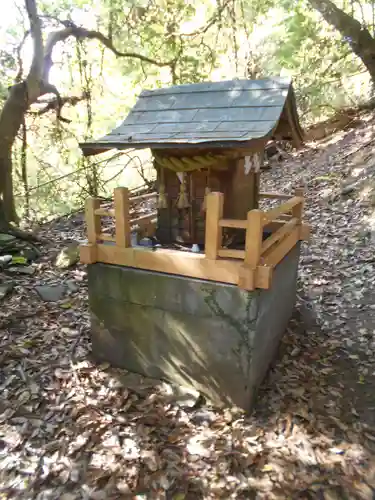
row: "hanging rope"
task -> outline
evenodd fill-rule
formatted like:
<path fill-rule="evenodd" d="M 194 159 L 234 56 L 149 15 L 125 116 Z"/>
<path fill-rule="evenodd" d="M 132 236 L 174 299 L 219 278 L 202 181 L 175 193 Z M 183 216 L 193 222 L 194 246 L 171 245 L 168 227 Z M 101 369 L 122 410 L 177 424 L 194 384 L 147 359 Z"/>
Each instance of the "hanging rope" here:
<path fill-rule="evenodd" d="M 176 206 L 180 209 L 188 208 L 190 206 L 185 184 L 185 174 L 189 172 L 198 171 L 203 169 L 207 169 L 207 186 L 205 190 L 205 195 L 202 206 L 202 210 L 205 210 L 207 196 L 210 191 L 210 173 L 211 169 L 220 170 L 226 170 L 228 167 L 227 161 L 229 157 L 223 154 L 217 155 L 210 154 L 191 157 L 176 157 L 170 156 L 168 157 L 160 156 L 153 151 L 154 161 L 154 167 L 160 171 L 160 181 L 158 199 L 158 209 L 164 209 L 168 207 L 165 188 L 164 169 L 168 169 L 178 174 L 182 174 L 182 179 L 180 179 L 180 190 Z"/>
<path fill-rule="evenodd" d="M 211 192 L 210 181 L 210 169 L 208 169 L 207 173 L 206 184 L 205 193 L 202 205 L 202 211 L 206 211 L 207 203 L 207 197 L 210 192 Z"/>
<path fill-rule="evenodd" d="M 163 167 L 160 170 L 160 181 L 158 197 L 157 205 L 159 209 L 164 209 L 168 207 L 165 190 L 164 171 Z"/>
<path fill-rule="evenodd" d="M 209 168 L 214 168 L 218 170 L 223 170 L 227 169 L 227 164 L 222 162 L 227 161 L 228 157 L 224 155 L 216 155 L 208 154 L 203 156 L 185 157 L 162 157 L 153 151 L 153 154 L 156 164 L 162 168 L 167 168 L 176 172 L 187 172 Z"/>
<path fill-rule="evenodd" d="M 180 209 L 188 208 L 190 206 L 189 203 L 188 196 L 186 192 L 185 179 L 185 173 L 182 173 L 182 178 L 180 182 L 180 190 L 177 202 L 177 207 Z"/>

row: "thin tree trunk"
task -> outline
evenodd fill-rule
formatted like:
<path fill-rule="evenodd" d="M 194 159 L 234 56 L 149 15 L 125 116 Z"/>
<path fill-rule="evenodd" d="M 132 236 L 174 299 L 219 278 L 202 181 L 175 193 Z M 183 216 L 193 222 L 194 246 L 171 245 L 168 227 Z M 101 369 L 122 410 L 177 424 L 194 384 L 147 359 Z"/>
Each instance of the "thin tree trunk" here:
<path fill-rule="evenodd" d="M 21 159 L 21 175 L 23 187 L 24 195 L 25 197 L 24 204 L 25 212 L 24 210 L 25 217 L 28 221 L 30 214 L 30 198 L 28 185 L 27 162 L 27 135 L 26 122 L 24 118 L 22 125 L 22 136 Z"/>
<path fill-rule="evenodd" d="M 362 61 L 369 73 L 373 82 L 375 82 L 375 40 L 367 28 L 354 18 L 339 8 L 330 0 L 308 0 L 313 7 L 320 12 L 324 19 L 332 26 L 340 32 L 350 46 L 353 51 Z"/>
<path fill-rule="evenodd" d="M 12 222 L 18 222 L 16 212 L 13 192 L 12 169 L 12 148 L 18 132 L 23 122 L 26 111 L 28 106 L 26 85 L 22 83 L 12 87 L 0 115 L 0 223 L 3 227 Z"/>

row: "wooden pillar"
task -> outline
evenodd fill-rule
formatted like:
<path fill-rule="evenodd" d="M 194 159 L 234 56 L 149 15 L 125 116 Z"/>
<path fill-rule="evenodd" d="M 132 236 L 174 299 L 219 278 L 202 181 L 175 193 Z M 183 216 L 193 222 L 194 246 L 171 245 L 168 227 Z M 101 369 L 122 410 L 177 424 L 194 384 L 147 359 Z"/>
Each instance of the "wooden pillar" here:
<path fill-rule="evenodd" d="M 244 265 L 240 273 L 239 280 L 239 286 L 244 289 L 251 290 L 255 289 L 257 267 L 260 263 L 263 239 L 262 235 L 263 231 L 263 213 L 259 210 L 252 210 L 248 212 L 245 245 L 245 254 Z"/>
<path fill-rule="evenodd" d="M 219 225 L 219 221 L 223 216 L 224 194 L 217 192 L 212 192 L 207 195 L 206 202 L 206 213 L 205 236 L 205 255 L 207 259 L 216 260 L 218 256 L 218 250 L 220 249 L 222 241 L 222 229 Z"/>
<path fill-rule="evenodd" d="M 253 170 L 249 173 L 249 179 L 251 183 L 251 209 L 258 209 L 259 205 L 259 173 L 258 173 Z"/>
<path fill-rule="evenodd" d="M 259 210 L 253 210 L 248 212 L 247 220 L 247 224 L 245 246 L 245 257 L 244 261 L 246 265 L 253 269 L 254 269 L 258 266 L 260 262 L 262 242 L 263 238 L 262 237 L 263 226 L 262 219 L 262 212 Z"/>
<path fill-rule="evenodd" d="M 225 209 L 224 218 L 245 219 L 249 210 L 258 209 L 260 176 L 260 169 L 263 159 L 262 152 L 254 152 L 249 152 L 243 157 L 232 161 L 230 172 L 231 174 L 228 182 L 229 186 L 225 201 Z"/>
<path fill-rule="evenodd" d="M 263 165 L 264 159 L 264 149 L 262 149 L 257 152 L 253 159 L 254 165 L 255 178 L 254 183 L 254 199 L 253 208 L 258 210 L 259 206 L 259 200 L 260 184 L 261 166 Z"/>
<path fill-rule="evenodd" d="M 95 214 L 96 209 L 100 208 L 100 199 L 96 198 L 87 198 L 85 206 L 85 215 L 87 230 L 87 237 L 89 244 L 95 244 L 98 236 L 101 232 L 101 223 L 100 216 Z"/>
<path fill-rule="evenodd" d="M 114 189 L 114 206 L 115 212 L 116 242 L 116 246 L 123 247 L 127 248 L 131 246 L 130 224 L 129 211 L 130 202 L 129 201 L 129 192 L 127 188 L 119 187 Z"/>

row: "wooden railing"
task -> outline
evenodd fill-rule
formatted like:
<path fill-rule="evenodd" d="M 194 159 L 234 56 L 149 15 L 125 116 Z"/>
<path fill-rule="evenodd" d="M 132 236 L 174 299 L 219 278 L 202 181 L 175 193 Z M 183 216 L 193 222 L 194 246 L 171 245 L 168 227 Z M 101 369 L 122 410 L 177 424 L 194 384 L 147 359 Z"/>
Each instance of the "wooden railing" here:
<path fill-rule="evenodd" d="M 129 191 L 125 188 L 119 187 L 114 190 L 114 209 L 100 208 L 100 199 L 96 198 L 90 198 L 86 200 L 85 214 L 87 226 L 87 235 L 89 244 L 94 244 L 100 241 L 104 241 L 115 242 L 118 246 L 126 248 L 131 246 L 130 237 L 131 231 L 149 228 L 156 225 L 157 212 L 155 211 L 150 214 L 144 215 L 136 218 L 130 219 L 130 209 L 132 204 L 143 200 L 152 198 L 157 196 L 157 193 L 151 193 L 139 196 L 129 197 Z M 101 217 L 115 217 L 115 236 L 101 232 Z"/>
<path fill-rule="evenodd" d="M 270 193 L 261 193 L 262 197 L 285 200 L 282 204 L 265 211 L 259 210 L 250 210 L 246 220 L 223 219 L 224 197 L 222 193 L 211 193 L 208 197 L 207 201 L 205 247 L 205 254 L 207 259 L 230 258 L 243 260 L 243 265 L 239 283 L 241 287 L 248 289 L 255 288 L 257 280 L 256 274 L 260 267 L 267 266 L 272 268 L 277 265 L 294 246 L 302 239 L 308 239 L 309 230 L 307 225 L 302 224 L 303 207 L 304 203 L 303 193 L 302 189 L 297 189 L 293 197 L 284 194 Z M 245 250 L 227 249 L 222 247 L 222 232 L 223 228 L 246 229 Z M 271 227 L 274 231 L 267 239 L 263 241 L 264 228 Z"/>
<path fill-rule="evenodd" d="M 101 208 L 99 199 L 88 199 L 86 205 L 86 216 L 88 244 L 81 246 L 81 261 L 88 264 L 98 262 L 109 263 L 190 277 L 236 284 L 247 290 L 271 287 L 272 270 L 300 240 L 308 239 L 309 227 L 302 222 L 304 200 L 302 190 L 296 190 L 293 196 L 274 193 L 261 193 L 262 197 L 282 200 L 281 204 L 266 210 L 252 210 L 248 212 L 246 220 L 223 219 L 224 194 L 216 192 L 210 193 L 207 198 L 205 240 L 205 253 L 200 254 L 163 249 L 152 252 L 146 252 L 141 249 L 131 247 L 131 231 L 136 227 L 146 227 L 156 223 L 156 212 L 133 219 L 129 216 L 132 203 L 155 195 L 154 193 L 130 198 L 127 188 L 116 188 L 114 195 L 114 209 Z M 243 250 L 222 247 L 223 228 L 245 229 L 245 246 Z M 102 232 L 101 217 L 115 217 L 115 235 Z M 265 229 L 272 234 L 264 240 L 263 236 Z M 104 242 L 112 242 L 110 246 Z"/>

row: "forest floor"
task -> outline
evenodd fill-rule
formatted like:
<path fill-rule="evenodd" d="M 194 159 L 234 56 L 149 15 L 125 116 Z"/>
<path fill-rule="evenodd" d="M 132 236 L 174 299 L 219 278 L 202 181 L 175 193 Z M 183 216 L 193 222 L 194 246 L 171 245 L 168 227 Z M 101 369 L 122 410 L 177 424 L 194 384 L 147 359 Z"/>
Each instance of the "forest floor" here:
<path fill-rule="evenodd" d="M 86 269 L 80 264 L 66 270 L 53 266 L 56 253 L 71 241 L 84 239 L 83 214 L 62 218 L 42 228 L 40 233 L 52 243 L 43 247 L 41 258 L 32 265 L 32 275 L 0 273 L 0 283 L 12 279 L 15 286 L 0 304 L 0 499 L 170 499 L 174 500 L 231 498 L 240 499 L 375 499 L 375 258 L 373 250 L 375 239 L 375 116 L 367 114 L 355 129 L 340 132 L 326 140 L 311 144 L 285 161 L 262 174 L 264 188 L 288 192 L 302 182 L 307 191 L 306 218 L 312 225 L 312 241 L 304 246 L 301 261 L 297 307 L 281 344 L 279 356 L 262 387 L 254 413 L 248 418 L 236 409 L 216 409 L 207 404 L 197 405 L 193 396 L 186 401 L 170 385 L 140 379 L 105 365 L 95 366 L 90 356 Z M 55 285 L 64 286 L 64 296 L 56 302 L 44 302 L 36 292 L 36 286 Z"/>

